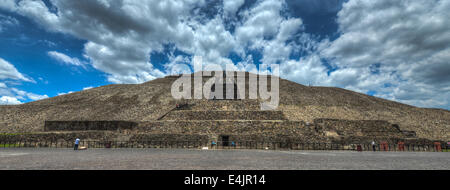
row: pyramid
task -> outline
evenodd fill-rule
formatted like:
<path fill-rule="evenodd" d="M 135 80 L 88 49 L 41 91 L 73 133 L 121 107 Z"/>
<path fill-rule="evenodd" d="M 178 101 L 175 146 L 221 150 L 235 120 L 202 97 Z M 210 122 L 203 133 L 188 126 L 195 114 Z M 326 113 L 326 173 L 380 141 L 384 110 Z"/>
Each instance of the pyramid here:
<path fill-rule="evenodd" d="M 136 141 L 236 141 L 330 143 L 366 143 L 373 140 L 394 142 L 403 141 L 447 141 L 450 137 L 450 114 L 449 110 L 419 108 L 351 91 L 333 87 L 320 87 L 306 86 L 283 79 L 279 79 L 279 106 L 273 110 L 262 110 L 261 106 L 264 101 L 260 98 L 249 99 L 249 77 L 255 74 L 235 72 L 235 79 L 225 82 L 237 92 L 235 83 L 238 76 L 245 77 L 245 97 L 236 94 L 224 99 L 205 98 L 199 99 L 174 99 L 171 93 L 172 84 L 182 76 L 169 76 L 157 79 L 141 84 L 119 84 L 109 85 L 19 105 L 0 106 L 0 140 L 28 139 L 35 140 L 72 140 L 77 137 L 86 140 Z M 202 80 L 204 85 L 212 76 L 203 76 Z M 224 87 L 223 92 L 228 92 L 230 88 Z M 183 77 L 189 77 L 193 80 L 193 74 Z M 271 80 L 275 76 L 269 76 L 269 85 Z M 194 97 L 194 89 L 190 93 Z"/>

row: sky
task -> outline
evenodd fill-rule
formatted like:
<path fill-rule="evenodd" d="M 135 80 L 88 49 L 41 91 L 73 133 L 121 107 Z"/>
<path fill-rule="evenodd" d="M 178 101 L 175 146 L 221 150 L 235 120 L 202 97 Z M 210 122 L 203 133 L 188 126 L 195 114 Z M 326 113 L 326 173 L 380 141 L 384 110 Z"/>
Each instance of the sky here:
<path fill-rule="evenodd" d="M 175 73 L 191 72 L 193 56 L 203 56 L 203 64 L 233 64 L 236 70 L 252 71 L 252 65 L 269 64 L 280 64 L 280 77 L 306 85 L 339 87 L 382 98 L 420 107 L 450 109 L 450 10 L 450 0 L 404 0 L 400 1 L 384 0 L 256 0 L 199 1 L 195 0 L 47 0 L 0 0 L 0 104 L 19 104 L 110 84 L 130 84 L 141 83 Z"/>

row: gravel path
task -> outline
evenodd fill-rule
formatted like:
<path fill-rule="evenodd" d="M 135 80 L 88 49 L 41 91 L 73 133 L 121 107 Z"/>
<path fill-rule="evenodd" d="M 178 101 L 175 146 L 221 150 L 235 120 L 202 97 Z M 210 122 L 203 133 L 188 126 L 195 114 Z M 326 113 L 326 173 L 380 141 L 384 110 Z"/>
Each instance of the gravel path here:
<path fill-rule="evenodd" d="M 188 170 L 207 169 L 244 170 L 248 169 L 257 170 L 263 169 L 300 170 L 347 169 L 393 169 L 397 170 L 410 169 L 426 170 L 431 169 L 450 169 L 450 153 L 426 152 L 361 152 L 339 151 L 275 151 L 253 150 L 199 150 L 177 149 L 93 149 L 82 151 L 74 151 L 70 149 L 27 149 L 23 148 L 17 149 L 0 149 L 0 169 L 71 169 L 157 169 L 177 169 Z"/>

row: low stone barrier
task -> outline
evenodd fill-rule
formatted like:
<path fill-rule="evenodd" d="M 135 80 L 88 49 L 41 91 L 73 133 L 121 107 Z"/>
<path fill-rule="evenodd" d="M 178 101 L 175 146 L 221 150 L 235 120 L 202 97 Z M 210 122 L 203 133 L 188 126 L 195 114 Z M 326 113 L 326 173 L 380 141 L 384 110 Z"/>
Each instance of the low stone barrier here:
<path fill-rule="evenodd" d="M 23 142 L 27 141 L 32 142 L 54 142 L 59 140 L 64 141 L 74 141 L 76 138 L 85 139 L 99 140 L 111 138 L 115 134 L 106 134 L 105 132 L 97 131 L 92 131 L 88 132 L 73 132 L 63 133 L 59 132 L 57 133 L 53 132 L 39 133 L 35 133 L 13 134 L 0 134 L 0 142 Z"/>
<path fill-rule="evenodd" d="M 367 137 L 372 138 L 376 137 L 391 138 L 405 138 L 406 136 L 400 129 L 398 125 L 389 123 L 388 121 L 380 120 L 350 120 L 328 119 L 315 119 L 314 121 L 315 127 L 317 132 L 328 133 L 330 134 L 333 133 L 342 137 Z"/>
<path fill-rule="evenodd" d="M 131 130 L 135 128 L 138 124 L 136 122 L 126 121 L 45 121 L 44 130 L 47 131 L 73 131 L 106 130 Z"/>
<path fill-rule="evenodd" d="M 286 120 L 286 119 L 282 111 L 201 111 L 181 110 L 173 111 L 167 114 L 162 120 Z"/>
<path fill-rule="evenodd" d="M 165 142 L 174 141 L 178 141 L 183 142 L 181 141 L 201 142 L 208 142 L 209 140 L 209 136 L 205 135 L 201 135 L 195 134 L 196 135 L 176 134 L 134 134 L 130 139 L 130 141 L 160 141 Z"/>

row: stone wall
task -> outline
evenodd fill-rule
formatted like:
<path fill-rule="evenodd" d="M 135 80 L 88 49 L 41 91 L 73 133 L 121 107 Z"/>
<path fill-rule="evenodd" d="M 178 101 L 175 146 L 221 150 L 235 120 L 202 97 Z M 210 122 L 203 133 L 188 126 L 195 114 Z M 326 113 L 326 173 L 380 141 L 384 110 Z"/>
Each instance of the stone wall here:
<path fill-rule="evenodd" d="M 98 130 L 129 130 L 133 129 L 137 126 L 137 122 L 123 121 L 45 121 L 44 130 L 47 131 L 75 131 Z"/>
<path fill-rule="evenodd" d="M 248 110 L 261 110 L 260 108 L 260 104 L 259 100 L 248 99 L 242 100 L 218 100 L 214 101 L 210 100 L 200 100 L 192 99 L 194 100 L 189 100 L 188 105 L 188 109 L 191 110 L 201 111 L 210 110 L 208 111 L 217 110 L 227 110 L 231 111 L 233 110 L 237 111 Z"/>
<path fill-rule="evenodd" d="M 130 139 L 130 141 L 166 141 L 164 142 L 171 141 L 181 141 L 200 142 L 208 142 L 209 140 L 209 136 L 205 135 L 194 134 L 190 135 L 184 134 L 134 134 Z"/>
<path fill-rule="evenodd" d="M 36 133 L 14 134 L 0 134 L 0 142 L 22 142 L 26 141 L 35 142 L 46 142 L 65 141 L 69 141 L 69 142 L 73 141 L 77 138 L 84 140 L 100 140 L 111 139 L 117 136 L 113 133 L 108 133 L 100 131 L 91 131 L 89 132 L 66 132 L 68 133 L 60 132 L 50 132 Z"/>
<path fill-rule="evenodd" d="M 214 121 L 207 120 L 203 121 L 159 121 L 141 122 L 136 129 L 141 133 L 156 134 L 181 134 L 192 135 L 194 134 L 207 135 L 211 137 L 211 139 L 216 139 L 221 135 L 225 135 L 230 136 L 230 139 L 235 137 L 240 140 L 245 140 L 245 138 L 250 141 L 254 140 L 275 141 L 283 141 L 283 139 L 295 138 L 299 141 L 308 142 L 324 142 L 328 139 L 317 134 L 314 130 L 314 126 L 307 126 L 303 121 L 265 121 L 261 120 L 255 121 Z"/>
<path fill-rule="evenodd" d="M 281 111 L 201 111 L 181 110 L 173 111 L 168 113 L 162 120 L 286 120 L 286 119 Z"/>
<path fill-rule="evenodd" d="M 230 141 L 241 142 L 247 141 L 297 143 L 370 143 L 373 139 L 377 142 L 385 141 L 390 143 L 405 142 L 422 142 L 414 137 L 414 131 L 402 131 L 400 126 L 381 120 L 349 120 L 327 119 L 317 119 L 312 123 L 306 123 L 302 121 L 274 120 L 264 120 L 283 117 L 282 112 L 274 111 L 217 111 L 219 116 L 207 111 L 197 111 L 177 110 L 175 115 L 168 115 L 166 119 L 174 118 L 176 114 L 178 119 L 182 118 L 194 120 L 171 120 L 147 121 L 138 123 L 126 121 L 46 121 L 44 130 L 56 132 L 49 132 L 25 134 L 0 135 L 0 141 L 16 141 L 20 140 L 35 141 L 54 141 L 58 140 L 73 141 L 76 137 L 85 140 L 134 141 L 199 141 L 204 142 L 221 141 L 224 136 Z M 227 120 L 229 116 L 233 118 L 249 119 L 257 117 L 263 120 Z M 195 120 L 198 116 L 202 119 L 218 119 L 216 120 Z"/>
<path fill-rule="evenodd" d="M 407 137 L 400 129 L 398 125 L 392 124 L 386 121 L 380 120 L 349 120 L 327 119 L 315 119 L 314 121 L 315 129 L 318 133 L 322 133 L 323 135 L 331 137 L 336 139 L 340 139 L 344 141 L 359 141 L 373 139 L 403 139 Z"/>

